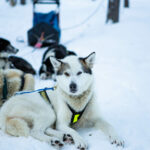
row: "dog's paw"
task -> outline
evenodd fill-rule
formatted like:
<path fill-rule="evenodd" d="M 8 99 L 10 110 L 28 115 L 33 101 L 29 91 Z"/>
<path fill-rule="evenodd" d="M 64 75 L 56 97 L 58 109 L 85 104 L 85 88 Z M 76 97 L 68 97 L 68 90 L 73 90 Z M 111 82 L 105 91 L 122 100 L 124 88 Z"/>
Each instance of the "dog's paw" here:
<path fill-rule="evenodd" d="M 63 147 L 64 144 L 59 140 L 55 138 L 53 138 L 52 140 L 51 138 L 50 144 L 53 146 L 58 149 L 62 147 Z"/>
<path fill-rule="evenodd" d="M 82 150 L 87 150 L 87 148 L 81 145 L 80 144 L 77 148 L 77 149 Z"/>
<path fill-rule="evenodd" d="M 77 140 L 76 138 L 75 143 L 75 145 L 78 150 L 87 150 L 88 149 L 88 145 L 81 139 Z"/>
<path fill-rule="evenodd" d="M 120 138 L 116 136 L 109 136 L 109 139 L 111 144 L 116 144 L 114 145 L 124 147 L 125 144 L 123 140 Z"/>
<path fill-rule="evenodd" d="M 74 136 L 74 139 L 72 135 L 68 134 L 64 134 L 63 138 L 63 142 L 67 144 L 75 144 L 75 147 L 79 150 L 87 150 L 88 148 L 87 144 L 85 143 L 83 139 L 79 136 Z"/>
<path fill-rule="evenodd" d="M 63 142 L 69 144 L 74 144 L 74 141 L 71 135 L 69 134 L 64 134 L 63 138 Z"/>

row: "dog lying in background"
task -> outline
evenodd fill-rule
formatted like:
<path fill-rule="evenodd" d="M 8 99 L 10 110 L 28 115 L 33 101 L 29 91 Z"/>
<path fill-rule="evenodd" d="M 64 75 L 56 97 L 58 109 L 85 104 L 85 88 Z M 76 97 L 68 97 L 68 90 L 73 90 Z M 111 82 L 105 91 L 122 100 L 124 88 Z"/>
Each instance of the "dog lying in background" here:
<path fill-rule="evenodd" d="M 8 59 L 9 56 L 13 54 L 16 54 L 19 50 L 11 45 L 10 41 L 6 40 L 7 39 L 0 38 L 0 69 L 7 69 L 11 67 L 11 63 Z"/>
<path fill-rule="evenodd" d="M 68 51 L 65 46 L 64 46 L 60 44 L 54 44 L 48 48 L 43 55 L 42 62 L 42 64 L 40 68 L 39 73 L 41 79 L 51 79 L 55 80 L 55 76 L 54 69 L 51 63 L 50 58 L 50 57 L 54 57 L 58 59 L 62 59 L 66 57 L 67 56 L 72 55 L 76 55 L 76 53 L 72 51 Z"/>
<path fill-rule="evenodd" d="M 9 98 L 14 95 L 17 91 L 28 90 L 26 91 L 34 90 L 34 79 L 32 75 L 30 74 L 25 74 L 21 71 L 16 69 L 5 69 L 7 70 L 0 69 L 0 106 Z"/>
<path fill-rule="evenodd" d="M 1 38 L 0 39 L 0 69 L 8 69 L 12 68 L 21 70 L 25 73 L 30 73 L 34 75 L 36 74 L 36 73 L 33 67 L 32 66 L 32 65 L 22 58 L 21 57 L 11 56 L 9 55 L 16 54 L 19 50 L 12 46 L 10 42 L 8 40 Z"/>

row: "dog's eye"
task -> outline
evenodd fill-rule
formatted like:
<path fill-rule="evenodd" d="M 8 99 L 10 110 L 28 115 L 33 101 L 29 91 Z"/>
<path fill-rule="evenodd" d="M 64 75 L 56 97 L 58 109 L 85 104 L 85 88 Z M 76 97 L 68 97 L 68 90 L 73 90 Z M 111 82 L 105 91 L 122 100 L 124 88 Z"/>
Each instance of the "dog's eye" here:
<path fill-rule="evenodd" d="M 77 74 L 77 75 L 81 75 L 82 73 L 80 70 Z"/>
<path fill-rule="evenodd" d="M 70 74 L 66 72 L 63 74 L 68 77 L 70 76 Z"/>

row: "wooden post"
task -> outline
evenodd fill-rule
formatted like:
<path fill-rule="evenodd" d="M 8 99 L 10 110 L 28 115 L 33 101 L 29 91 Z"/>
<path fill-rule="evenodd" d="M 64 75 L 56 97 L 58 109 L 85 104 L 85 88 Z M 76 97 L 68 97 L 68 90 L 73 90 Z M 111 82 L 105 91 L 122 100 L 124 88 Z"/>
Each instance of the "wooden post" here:
<path fill-rule="evenodd" d="M 119 14 L 120 0 L 109 0 L 108 6 L 107 17 L 106 23 L 110 20 L 114 23 L 120 22 L 119 21 Z"/>
<path fill-rule="evenodd" d="M 124 0 L 124 7 L 129 8 L 129 0 Z"/>

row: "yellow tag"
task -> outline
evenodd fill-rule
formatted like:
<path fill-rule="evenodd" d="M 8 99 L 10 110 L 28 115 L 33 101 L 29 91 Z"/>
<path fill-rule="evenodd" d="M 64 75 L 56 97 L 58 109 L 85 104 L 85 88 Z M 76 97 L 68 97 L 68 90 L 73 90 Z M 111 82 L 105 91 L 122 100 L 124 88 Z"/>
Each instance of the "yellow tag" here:
<path fill-rule="evenodd" d="M 40 92 L 43 98 L 47 101 L 48 101 L 48 100 L 44 91 L 42 91 Z"/>
<path fill-rule="evenodd" d="M 74 116 L 73 123 L 76 123 L 77 122 L 80 115 L 81 114 L 77 114 Z"/>

